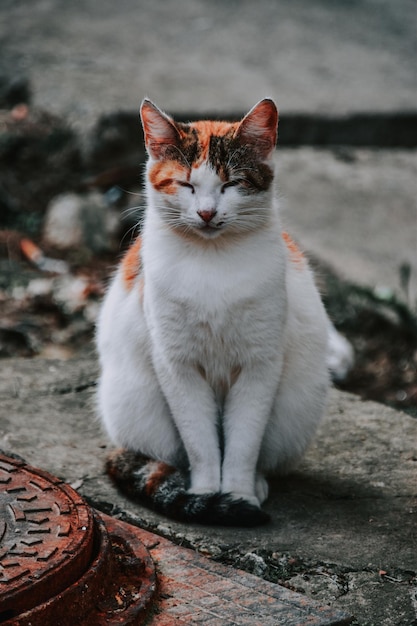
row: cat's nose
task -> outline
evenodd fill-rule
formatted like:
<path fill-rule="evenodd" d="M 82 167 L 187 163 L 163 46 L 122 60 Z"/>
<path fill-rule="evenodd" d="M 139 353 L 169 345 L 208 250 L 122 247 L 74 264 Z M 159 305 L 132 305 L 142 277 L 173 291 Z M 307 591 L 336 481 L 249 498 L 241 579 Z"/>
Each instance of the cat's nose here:
<path fill-rule="evenodd" d="M 203 221 L 208 224 L 214 217 L 217 213 L 216 209 L 209 209 L 207 210 L 201 210 L 197 211 L 198 214 Z"/>

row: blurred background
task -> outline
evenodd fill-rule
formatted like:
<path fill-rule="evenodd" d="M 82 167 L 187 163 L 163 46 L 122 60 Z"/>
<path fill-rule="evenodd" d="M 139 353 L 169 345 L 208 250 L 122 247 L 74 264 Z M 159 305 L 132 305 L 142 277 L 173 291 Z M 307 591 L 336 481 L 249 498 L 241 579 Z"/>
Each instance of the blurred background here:
<path fill-rule="evenodd" d="M 144 156 L 138 113 L 141 98 L 149 96 L 163 109 L 184 121 L 210 115 L 236 119 L 266 95 L 274 98 L 280 110 L 279 144 L 277 152 L 278 188 L 284 223 L 313 259 L 327 306 L 337 325 L 354 343 L 358 362 L 345 387 L 413 411 L 417 403 L 417 328 L 415 320 L 417 294 L 416 23 L 416 0 L 223 0 L 117 0 L 2 0 L 0 7 L 0 306 L 0 355 L 34 355 L 69 358 L 89 340 L 105 282 L 120 252 L 131 240 L 142 211 L 141 179 Z"/>
<path fill-rule="evenodd" d="M 293 111 L 340 113 L 355 111 L 387 111 L 415 108 L 416 5 L 414 0 L 277 0 L 157 0 L 150 2 L 142 0 L 71 0 L 1 0 L 2 64 L 11 64 L 15 70 L 31 76 L 36 103 L 64 115 L 83 126 L 102 112 L 109 112 L 119 108 L 137 109 L 146 94 L 170 111 L 243 111 L 266 94 L 275 98 L 282 112 Z"/>

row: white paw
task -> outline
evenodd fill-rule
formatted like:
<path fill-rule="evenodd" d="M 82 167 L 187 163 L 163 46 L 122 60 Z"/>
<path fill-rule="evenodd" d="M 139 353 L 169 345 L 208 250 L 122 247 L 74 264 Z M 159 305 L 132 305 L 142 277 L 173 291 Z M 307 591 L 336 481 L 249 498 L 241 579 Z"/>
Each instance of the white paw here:
<path fill-rule="evenodd" d="M 265 477 L 261 474 L 257 472 L 256 478 L 255 489 L 256 495 L 261 505 L 267 498 L 269 493 L 269 486 L 267 481 Z"/>
<path fill-rule="evenodd" d="M 334 380 L 339 381 L 344 380 L 354 364 L 354 353 L 353 348 L 349 341 L 336 330 L 333 325 L 330 324 L 328 336 L 329 340 L 328 345 L 327 364 L 333 379 Z"/>

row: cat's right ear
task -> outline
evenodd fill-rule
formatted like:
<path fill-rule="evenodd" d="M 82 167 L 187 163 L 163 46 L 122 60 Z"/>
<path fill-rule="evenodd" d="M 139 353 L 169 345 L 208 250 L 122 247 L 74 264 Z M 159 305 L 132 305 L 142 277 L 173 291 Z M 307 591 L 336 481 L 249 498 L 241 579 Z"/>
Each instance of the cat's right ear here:
<path fill-rule="evenodd" d="M 144 99 L 141 106 L 140 112 L 143 129 L 144 130 L 145 144 L 148 152 L 151 157 L 157 160 L 164 158 L 168 147 L 173 146 L 178 146 L 180 140 L 180 136 L 177 128 L 173 120 L 156 106 L 153 102 L 148 99 Z"/>
<path fill-rule="evenodd" d="M 251 144 L 261 159 L 266 159 L 270 158 L 275 146 L 277 139 L 278 111 L 274 101 L 269 98 L 265 98 L 256 104 L 243 119 L 240 123 L 236 132 L 236 136 L 246 143 Z"/>

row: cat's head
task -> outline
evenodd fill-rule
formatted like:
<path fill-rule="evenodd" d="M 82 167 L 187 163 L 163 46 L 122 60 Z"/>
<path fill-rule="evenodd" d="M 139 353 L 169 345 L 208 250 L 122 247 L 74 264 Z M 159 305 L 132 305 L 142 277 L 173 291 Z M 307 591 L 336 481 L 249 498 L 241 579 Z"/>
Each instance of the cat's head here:
<path fill-rule="evenodd" d="M 147 182 L 153 205 L 167 225 L 184 235 L 209 240 L 226 235 L 244 234 L 265 226 L 269 220 L 271 209 L 271 187 L 273 179 L 273 156 L 277 135 L 278 112 L 274 102 L 269 99 L 261 100 L 240 122 L 232 123 L 213 121 L 203 121 L 186 124 L 174 121 L 146 98 L 141 105 L 141 115 L 148 155 Z"/>

